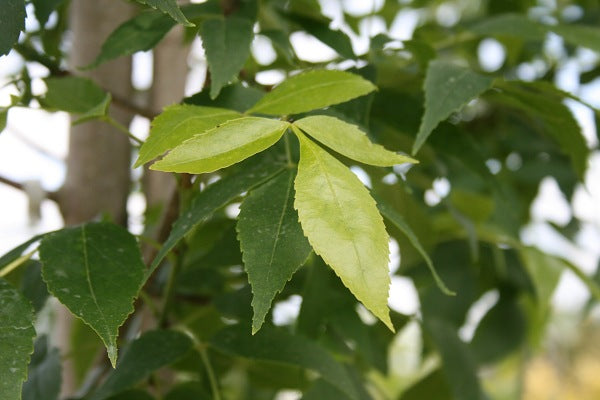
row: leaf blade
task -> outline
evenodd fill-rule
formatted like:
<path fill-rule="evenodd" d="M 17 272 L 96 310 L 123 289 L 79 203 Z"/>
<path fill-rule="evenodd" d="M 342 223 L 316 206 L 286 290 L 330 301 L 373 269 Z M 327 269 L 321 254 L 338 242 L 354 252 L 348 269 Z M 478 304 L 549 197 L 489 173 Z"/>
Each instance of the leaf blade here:
<path fill-rule="evenodd" d="M 339 153 L 349 158 L 366 164 L 385 167 L 403 163 L 416 163 L 417 161 L 410 157 L 395 153 L 386 149 L 382 146 L 374 143 L 370 141 L 366 134 L 355 125 L 350 124 L 334 117 L 319 115 L 306 117 L 294 122 L 294 124 L 316 140 Z"/>
<path fill-rule="evenodd" d="M 27 367 L 31 354 L 34 349 L 33 340 L 35 336 L 35 331 L 33 325 L 33 310 L 30 304 L 5 280 L 0 277 L 0 336 L 3 340 L 0 340 L 0 399 L 20 399 L 22 385 L 27 376 Z"/>
<path fill-rule="evenodd" d="M 252 327 L 252 332 L 256 333 L 260 328 L 275 296 L 291 278 L 294 273 L 306 260 L 312 250 L 298 222 L 298 215 L 293 206 L 294 195 L 293 184 L 296 173 L 292 170 L 288 170 L 261 186 L 252 191 L 242 203 L 238 219 L 237 230 L 243 256 L 244 264 L 253 293 L 252 305 L 254 312 Z"/>
<path fill-rule="evenodd" d="M 116 365 L 117 351 L 116 340 L 119 328 L 133 310 L 133 301 L 142 283 L 145 267 L 135 238 L 124 229 L 113 224 L 105 223 L 90 223 L 77 227 L 64 229 L 45 236 L 39 248 L 40 257 L 43 263 L 42 272 L 49 291 L 96 332 L 105 344 L 112 364 Z"/>
<path fill-rule="evenodd" d="M 147 5 L 155 9 L 157 9 L 170 16 L 174 20 L 179 23 L 187 27 L 194 27 L 195 25 L 188 20 L 178 6 L 175 0 L 136 0 L 139 2 Z"/>
<path fill-rule="evenodd" d="M 95 82 L 90 79 L 76 76 L 69 76 L 65 77 L 51 77 L 44 80 L 48 89 L 42 101 L 44 106 L 68 112 L 82 115 L 82 118 L 89 118 L 100 117 L 106 114 L 107 107 L 110 100 L 110 95 L 100 88 Z"/>
<path fill-rule="evenodd" d="M 211 172 L 232 165 L 266 149 L 278 141 L 288 127 L 289 122 L 255 117 L 242 117 L 224 123 L 220 126 L 193 137 L 175 148 L 165 157 L 151 166 L 152 170 L 193 173 L 197 174 Z"/>
<path fill-rule="evenodd" d="M 134 167 L 137 167 L 161 155 L 166 151 L 171 149 L 197 134 L 203 133 L 219 124 L 231 119 L 238 117 L 239 113 L 221 108 L 205 107 L 190 105 L 183 105 L 175 104 L 165 108 L 162 113 L 153 120 L 149 136 L 140 149 L 139 155 Z"/>
<path fill-rule="evenodd" d="M 260 99 L 247 113 L 258 113 L 270 115 L 283 115 L 296 114 L 322 108 L 347 101 L 367 94 L 375 90 L 375 86 L 370 82 L 357 75 L 342 71 L 332 70 L 314 70 L 297 75 L 286 80 Z"/>
<path fill-rule="evenodd" d="M 425 99 L 425 112 L 413 146 L 412 154 L 415 155 L 437 125 L 451 115 L 451 113 L 457 111 L 470 101 L 478 96 L 491 87 L 493 79 L 489 77 L 476 73 L 467 68 L 443 61 L 435 60 L 429 63 L 424 83 Z"/>
<path fill-rule="evenodd" d="M 390 280 L 388 272 L 388 236 L 381 216 L 367 190 L 353 173 L 342 164 L 299 132 L 295 131 L 300 141 L 300 161 L 298 167 L 298 174 L 295 181 L 296 197 L 294 206 L 297 210 L 303 230 L 315 252 L 323 258 L 332 268 L 359 301 L 393 331 L 393 325 L 390 320 L 387 302 Z"/>
<path fill-rule="evenodd" d="M 4 2 L 0 10 L 0 56 L 2 56 L 9 53 L 12 47 L 18 40 L 20 32 L 25 29 L 25 21 L 26 13 L 24 0 L 9 0 Z"/>

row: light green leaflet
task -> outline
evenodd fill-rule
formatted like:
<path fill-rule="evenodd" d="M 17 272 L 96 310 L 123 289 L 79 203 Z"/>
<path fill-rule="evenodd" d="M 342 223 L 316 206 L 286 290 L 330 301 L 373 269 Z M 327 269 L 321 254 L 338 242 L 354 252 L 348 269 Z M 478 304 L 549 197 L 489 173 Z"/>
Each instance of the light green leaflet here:
<path fill-rule="evenodd" d="M 412 151 L 413 156 L 417 152 L 438 124 L 447 118 L 454 112 L 459 110 L 470 101 L 478 96 L 491 87 L 493 79 L 489 77 L 476 73 L 467 68 L 444 61 L 436 60 L 429 63 L 424 84 L 425 96 L 425 111 Z"/>
<path fill-rule="evenodd" d="M 314 70 L 291 77 L 287 79 L 257 102 L 247 113 L 255 113 L 271 115 L 285 115 L 302 113 L 340 103 L 368 94 L 377 89 L 372 83 L 357 75 L 347 72 L 335 70 Z"/>
<path fill-rule="evenodd" d="M 197 174 L 211 172 L 232 165 L 249 157 L 269 147 L 278 141 L 290 124 L 284 121 L 253 117 L 245 117 L 232 120 L 204 133 L 195 136 L 175 148 L 165 157 L 151 166 L 153 170 L 192 173 Z"/>
<path fill-rule="evenodd" d="M 189 21 L 187 19 L 178 6 L 176 0 L 136 0 L 139 2 L 147 5 L 155 9 L 157 9 L 167 14 L 176 21 L 181 24 L 188 27 L 194 27 L 195 25 Z"/>
<path fill-rule="evenodd" d="M 77 227 L 63 229 L 45 236 L 40 245 L 39 252 L 43 267 L 42 272 L 49 291 L 73 313 L 94 329 L 106 346 L 111 363 L 115 366 L 117 355 L 117 342 L 118 328 L 124 323 L 127 317 L 133 310 L 133 301 L 143 281 L 145 267 L 135 238 L 123 228 L 109 223 L 90 223 Z"/>
<path fill-rule="evenodd" d="M 240 211 L 237 228 L 244 264 L 253 293 L 252 305 L 254 312 L 252 332 L 256 333 L 262 325 L 275 295 L 281 291 L 296 271 L 306 260 L 312 250 L 298 222 L 298 214 L 293 207 L 294 197 L 293 184 L 296 170 L 289 169 L 261 186 L 253 190 L 243 202 Z"/>
<path fill-rule="evenodd" d="M 0 277 L 0 399 L 17 400 L 21 398 L 21 386 L 27 375 L 27 367 L 31 354 L 34 349 L 33 340 L 35 336 L 35 331 L 33 325 L 33 308 L 23 296 L 6 281 Z"/>
<path fill-rule="evenodd" d="M 387 150 L 382 146 L 371 142 L 365 133 L 356 126 L 345 122 L 334 117 L 321 115 L 305 117 L 293 123 L 306 133 L 318 141 L 345 156 L 352 159 L 366 164 L 385 167 L 403 163 L 416 163 L 419 162 L 410 157 L 401 155 Z"/>
<path fill-rule="evenodd" d="M 202 133 L 226 121 L 237 118 L 241 115 L 234 111 L 218 108 L 189 105 L 179 105 L 177 104 L 166 107 L 163 112 L 154 119 L 150 131 L 150 135 L 140 149 L 139 157 L 134 166 L 137 167 L 159 156 L 197 134 Z"/>
<path fill-rule="evenodd" d="M 390 319 L 387 303 L 390 280 L 388 268 L 389 257 L 388 236 L 384 225 L 375 203 L 368 191 L 349 169 L 297 130 L 293 129 L 300 142 L 300 158 L 297 177 L 295 181 L 296 197 L 295 204 L 303 230 L 313 248 L 336 273 L 359 301 L 392 330 L 395 330 Z"/>

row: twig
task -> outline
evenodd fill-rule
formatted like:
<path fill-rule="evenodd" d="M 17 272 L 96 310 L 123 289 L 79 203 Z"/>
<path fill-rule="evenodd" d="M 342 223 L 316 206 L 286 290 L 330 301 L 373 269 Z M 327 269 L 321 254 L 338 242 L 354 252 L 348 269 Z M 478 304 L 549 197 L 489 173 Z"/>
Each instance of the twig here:
<path fill-rule="evenodd" d="M 138 138 L 129 131 L 125 126 L 121 124 L 113 118 L 107 115 L 102 119 L 106 122 L 120 131 L 125 134 L 131 139 L 138 145 L 143 145 L 144 141 Z"/>
<path fill-rule="evenodd" d="M 26 193 L 25 185 L 19 182 L 13 180 L 9 178 L 2 176 L 0 176 L 0 183 L 10 186 L 18 190 L 20 190 Z M 59 199 L 58 192 L 54 192 L 48 191 L 47 190 L 45 198 L 49 199 L 57 203 L 59 203 Z"/>

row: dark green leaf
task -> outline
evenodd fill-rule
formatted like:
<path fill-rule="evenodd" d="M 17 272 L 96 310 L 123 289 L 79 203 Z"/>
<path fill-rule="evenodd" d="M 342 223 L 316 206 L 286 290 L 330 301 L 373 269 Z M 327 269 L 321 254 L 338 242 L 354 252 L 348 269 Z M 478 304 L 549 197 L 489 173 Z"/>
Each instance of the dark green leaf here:
<path fill-rule="evenodd" d="M 237 83 L 232 85 L 224 87 L 217 98 L 213 100 L 210 97 L 208 90 L 196 94 L 190 97 L 184 99 L 184 103 L 201 106 L 205 106 L 225 108 L 240 112 L 244 112 L 255 104 L 265 93 L 253 87 L 247 87 L 240 83 Z"/>
<path fill-rule="evenodd" d="M 34 243 L 38 241 L 43 238 L 45 234 L 40 234 L 42 235 L 37 235 L 9 251 L 9 252 L 0 257 L 0 270 L 17 259 Z"/>
<path fill-rule="evenodd" d="M 377 89 L 371 82 L 357 75 L 343 71 L 331 70 L 313 70 L 296 75 L 287 79 L 260 99 L 248 112 L 272 115 L 285 115 L 301 113 L 348 101 L 367 94 Z"/>
<path fill-rule="evenodd" d="M 24 384 L 22 390 L 22 400 L 57 400 L 60 392 L 61 384 L 61 361 L 58 349 L 54 348 L 49 348 L 48 337 L 42 336 L 36 340 L 32 357 L 28 369 L 28 379 Z"/>
<path fill-rule="evenodd" d="M 46 23 L 51 13 L 58 8 L 58 6 L 62 4 L 65 0 L 31 0 L 34 5 L 36 18 L 43 28 Z"/>
<path fill-rule="evenodd" d="M 154 47 L 171 29 L 175 25 L 175 21 L 168 16 L 158 11 L 151 11 L 142 13 L 120 25 L 115 31 L 113 31 L 102 46 L 101 51 L 94 62 L 85 68 L 93 68 L 105 62 L 115 58 L 132 54 L 139 51 L 145 51 Z"/>
<path fill-rule="evenodd" d="M 559 24 L 548 27 L 550 30 L 564 38 L 568 42 L 576 46 L 581 46 L 586 47 L 597 52 L 600 52 L 600 30 L 597 26 L 571 25 Z"/>
<path fill-rule="evenodd" d="M 530 19 L 526 16 L 522 14 L 504 14 L 488 18 L 472 26 L 470 29 L 474 32 L 481 35 L 492 35 L 513 36 L 528 40 L 536 40 L 540 41 L 544 39 L 547 33 L 546 27 Z"/>
<path fill-rule="evenodd" d="M 328 399 L 345 400 L 349 398 L 345 393 L 323 379 L 318 379 L 302 397 L 301 400 L 321 400 Z"/>
<path fill-rule="evenodd" d="M 292 16 L 292 21 L 299 24 L 303 29 L 334 50 L 341 56 L 348 59 L 352 59 L 356 58 L 352 46 L 350 39 L 346 34 L 341 31 L 330 29 L 329 25 L 330 21 L 328 19 L 320 18 L 308 18 L 297 14 Z"/>
<path fill-rule="evenodd" d="M 110 94 L 105 92 L 94 82 L 87 78 L 71 76 L 67 77 L 50 77 L 45 80 L 48 90 L 45 96 L 42 100 L 42 104 L 46 107 L 71 113 L 82 114 L 82 118 L 87 118 L 100 117 L 106 114 L 108 104 L 110 101 Z"/>
<path fill-rule="evenodd" d="M 137 167 L 159 156 L 197 134 L 201 134 L 210 129 L 226 121 L 239 117 L 240 115 L 236 112 L 219 108 L 192 106 L 194 105 L 176 105 L 167 106 L 161 114 L 153 120 L 149 136 L 140 149 L 139 155 L 134 167 Z"/>
<path fill-rule="evenodd" d="M 188 207 L 174 224 L 169 237 L 162 247 L 152 264 L 147 276 L 151 274 L 170 250 L 189 232 L 199 224 L 203 222 L 216 210 L 222 207 L 244 192 L 276 175 L 282 171 L 281 165 L 272 162 L 256 163 L 256 160 L 248 160 L 237 172 L 209 186 L 205 190 L 198 193 L 192 198 Z"/>
<path fill-rule="evenodd" d="M 211 81 L 210 98 L 216 98 L 223 87 L 235 78 L 243 66 L 250 53 L 250 46 L 253 36 L 253 22 L 247 19 L 235 17 L 227 18 L 212 18 L 207 20 L 202 24 L 200 34 L 202 38 L 204 47 L 211 76 Z"/>
<path fill-rule="evenodd" d="M 136 0 L 139 2 L 147 5 L 155 9 L 157 9 L 170 16 L 176 21 L 184 26 L 191 27 L 195 26 L 194 24 L 188 21 L 177 4 L 176 0 Z"/>
<path fill-rule="evenodd" d="M 299 366 L 319 373 L 323 379 L 353 399 L 359 398 L 351 380 L 343 366 L 338 363 L 323 349 L 314 343 L 300 336 L 289 334 L 282 330 L 264 327 L 259 332 L 252 336 L 244 326 L 236 325 L 222 330 L 212 339 L 211 344 L 218 350 L 246 358 L 275 362 Z"/>
<path fill-rule="evenodd" d="M 441 369 L 437 369 L 407 389 L 400 398 L 400 400 L 423 400 L 427 399 L 444 400 L 454 400 L 452 393 L 443 373 Z"/>
<path fill-rule="evenodd" d="M 43 268 L 43 277 L 47 284 L 50 292 L 68 307 L 70 311 L 92 327 L 101 338 L 106 346 L 111 363 L 115 366 L 117 355 L 117 340 L 118 329 L 133 310 L 133 302 L 141 286 L 145 269 L 136 240 L 130 233 L 118 226 L 108 223 L 90 223 L 77 227 L 64 229 L 47 235 L 43 239 L 39 250 Z"/>
<path fill-rule="evenodd" d="M 164 400 L 209 400 L 213 399 L 201 385 L 200 383 L 196 382 L 187 382 L 176 386 L 172 389 L 165 395 Z"/>
<path fill-rule="evenodd" d="M 21 280 L 21 291 L 26 298 L 31 302 L 36 312 L 38 312 L 44 305 L 49 294 L 45 283 L 43 282 L 41 274 L 41 263 L 36 260 L 29 260 L 24 267 L 24 271 Z"/>
<path fill-rule="evenodd" d="M 425 97 L 425 112 L 412 151 L 413 155 L 417 152 L 437 125 L 455 112 L 459 110 L 471 100 L 475 98 L 491 87 L 493 79 L 476 73 L 469 69 L 444 61 L 436 60 L 429 63 L 424 85 Z"/>
<path fill-rule="evenodd" d="M 105 400 L 154 400 L 154 397 L 153 397 L 145 391 L 138 389 L 129 389 L 131 390 L 126 390 Z"/>
<path fill-rule="evenodd" d="M 146 332 L 127 346 L 123 352 L 115 369 L 92 397 L 92 400 L 98 400 L 105 399 L 111 396 L 131 387 L 140 381 L 148 377 L 151 373 L 160 368 L 169 365 L 182 358 L 193 346 L 192 341 L 184 334 L 176 331 L 160 330 Z"/>
<path fill-rule="evenodd" d="M 17 42 L 20 33 L 25 27 L 25 16 L 26 18 L 25 4 L 25 0 L 4 0 L 0 9 L 0 56 L 8 54 L 12 47 Z"/>
<path fill-rule="evenodd" d="M 0 277 L 0 395 L 0 399 L 17 400 L 21 399 L 21 386 L 27 375 L 27 364 L 34 349 L 33 342 L 35 335 L 33 324 L 33 309 L 26 299 L 6 281 Z"/>
<path fill-rule="evenodd" d="M 452 393 L 455 399 L 484 400 L 485 396 L 483 392 L 477 376 L 476 365 L 467 345 L 461 341 L 457 335 L 456 330 L 449 323 L 436 319 L 424 320 L 426 331 L 432 338 L 440 354 L 442 361 L 442 369 Z"/>
<path fill-rule="evenodd" d="M 442 292 L 448 295 L 455 295 L 455 293 L 448 288 L 438 274 L 429 256 L 421 244 L 418 238 L 404 219 L 401 214 L 379 197 L 373 196 L 376 199 L 378 208 L 382 215 L 397 227 L 408 239 L 413 246 L 421 255 L 425 261 L 436 283 Z"/>
<path fill-rule="evenodd" d="M 291 169 L 253 190 L 242 203 L 237 226 L 238 235 L 243 255 L 244 264 L 253 293 L 252 305 L 254 310 L 253 325 L 252 329 L 253 333 L 258 331 L 262 325 L 275 295 L 280 292 L 296 271 L 306 260 L 312 250 L 298 221 L 298 214 L 293 207 L 295 170 Z"/>

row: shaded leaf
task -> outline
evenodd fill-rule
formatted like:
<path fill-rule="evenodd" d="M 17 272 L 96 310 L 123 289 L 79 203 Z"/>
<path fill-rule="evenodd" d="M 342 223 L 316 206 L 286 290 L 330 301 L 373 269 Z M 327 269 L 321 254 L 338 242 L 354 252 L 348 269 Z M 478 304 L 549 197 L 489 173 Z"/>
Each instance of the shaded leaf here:
<path fill-rule="evenodd" d="M 171 389 L 164 397 L 164 400 L 209 400 L 214 397 L 210 396 L 200 383 L 196 382 L 185 382 L 187 383 L 180 384 Z"/>
<path fill-rule="evenodd" d="M 322 379 L 318 379 L 302 397 L 301 400 L 316 400 L 331 399 L 344 400 L 349 398 L 345 393 L 331 384 L 326 381 Z"/>
<path fill-rule="evenodd" d="M 545 26 L 534 21 L 522 14 L 515 14 L 507 13 L 487 18 L 471 26 L 470 30 L 481 35 L 493 35 L 512 36 L 530 40 L 543 40 L 548 32 Z"/>
<path fill-rule="evenodd" d="M 68 228 L 49 234 L 42 241 L 39 251 L 43 267 L 43 277 L 47 284 L 48 290 L 74 314 L 95 330 L 106 346 L 111 363 L 115 365 L 117 357 L 117 342 L 118 328 L 124 323 L 127 317 L 133 310 L 133 302 L 142 284 L 145 267 L 135 238 L 123 228 L 109 223 L 90 223 L 78 227 Z"/>
<path fill-rule="evenodd" d="M 321 17 L 317 18 L 312 18 L 304 17 L 299 14 L 293 14 L 291 20 L 295 23 L 299 24 L 302 28 L 304 30 L 335 51 L 341 56 L 348 59 L 352 59 L 356 58 L 352 46 L 351 40 L 346 34 L 339 30 L 334 30 L 329 27 L 330 23 L 330 20 Z"/>
<path fill-rule="evenodd" d="M 161 160 L 150 166 L 154 170 L 192 173 L 197 174 L 211 172 L 237 163 L 271 146 L 279 140 L 290 124 L 284 121 L 253 117 L 243 117 L 228 121 L 217 127 L 195 136 L 176 147 Z"/>
<path fill-rule="evenodd" d="M 33 310 L 30 304 L 4 279 L 0 278 L 0 395 L 0 399 L 15 400 L 21 399 L 21 387 L 27 375 L 27 367 L 31 354 L 34 350 L 33 341 L 35 334 L 33 323 Z"/>
<path fill-rule="evenodd" d="M 154 400 L 154 397 L 153 397 L 145 391 L 138 389 L 130 389 L 122 392 L 107 399 L 108 400 Z"/>
<path fill-rule="evenodd" d="M 448 295 L 455 295 L 455 293 L 448 288 L 438 274 L 429 256 L 426 251 L 422 246 L 418 238 L 404 219 L 401 214 L 383 200 L 382 198 L 374 196 L 377 202 L 377 206 L 382 215 L 396 226 L 408 239 L 413 246 L 421 255 L 425 261 L 437 285 L 441 291 Z"/>
<path fill-rule="evenodd" d="M 298 214 L 293 207 L 294 195 L 293 187 L 295 175 L 295 170 L 288 170 L 258 188 L 254 189 L 242 203 L 238 219 L 237 230 L 243 256 L 244 264 L 253 293 L 252 305 L 254 312 L 252 332 L 257 332 L 260 328 L 276 294 L 280 292 L 296 271 L 306 260 L 312 250 L 306 238 L 298 221 Z"/>
<path fill-rule="evenodd" d="M 105 399 L 126 389 L 147 378 L 153 372 L 162 367 L 172 364 L 187 354 L 192 349 L 193 344 L 190 338 L 184 334 L 176 331 L 164 330 L 156 330 L 146 332 L 127 346 L 121 355 L 115 370 L 112 371 L 106 380 L 92 397 L 91 400 L 98 400 Z"/>
<path fill-rule="evenodd" d="M 226 121 L 239 117 L 239 114 L 233 111 L 217 108 L 188 105 L 176 105 L 167 106 L 162 113 L 153 120 L 149 136 L 140 149 L 139 155 L 134 167 L 137 167 L 161 155 L 166 151 L 171 149 L 197 134 L 200 134 Z"/>
<path fill-rule="evenodd" d="M 250 53 L 250 47 L 253 37 L 253 22 L 248 19 L 236 17 L 230 17 L 226 18 L 211 18 L 204 21 L 201 27 L 200 33 L 203 43 L 211 76 L 211 81 L 210 98 L 216 98 L 223 86 L 224 86 L 235 78 L 243 66 Z"/>
<path fill-rule="evenodd" d="M 443 373 L 442 373 L 441 369 L 437 369 L 410 387 L 403 393 L 399 400 L 422 400 L 426 399 L 445 400 L 454 400 L 452 393 Z"/>
<path fill-rule="evenodd" d="M 3 268 L 17 259 L 33 244 L 42 238 L 47 234 L 41 234 L 33 237 L 21 244 L 11 250 L 0 257 L 0 269 Z"/>
<path fill-rule="evenodd" d="M 176 21 L 184 26 L 191 27 L 195 26 L 193 23 L 189 22 L 178 6 L 176 0 L 136 0 L 139 2 L 147 5 L 155 9 L 157 9 L 170 16 Z"/>
<path fill-rule="evenodd" d="M 543 253 L 535 248 L 527 247 L 521 248 L 521 257 L 528 273 L 533 283 L 540 308 L 545 309 L 548 307 L 551 298 L 558 283 L 560 277 L 565 268 L 564 264 L 561 260 Z"/>
<path fill-rule="evenodd" d="M 61 361 L 58 349 L 49 347 L 48 339 L 45 335 L 38 338 L 35 343 L 34 350 L 28 369 L 28 377 L 22 388 L 22 400 L 54 400 L 58 399 L 62 382 L 61 375 Z"/>
<path fill-rule="evenodd" d="M 331 105 L 341 103 L 367 94 L 377 89 L 372 83 L 357 75 L 342 71 L 332 70 L 316 70 L 305 72 L 287 79 L 260 99 L 248 112 L 272 115 L 281 115 L 296 114 L 326 107 Z"/>
<path fill-rule="evenodd" d="M 18 40 L 20 32 L 25 29 L 25 16 L 26 18 L 25 4 L 25 0 L 4 0 L 0 9 L 0 56 L 8 54 L 13 46 Z"/>
<path fill-rule="evenodd" d="M 445 61 L 435 60 L 429 63 L 424 84 L 425 98 L 425 111 L 412 151 L 413 155 L 419 150 L 433 130 L 439 123 L 447 118 L 454 112 L 459 110 L 471 100 L 477 97 L 492 86 L 493 79 L 476 73 L 469 69 Z"/>
<path fill-rule="evenodd" d="M 34 5 L 35 12 L 35 16 L 38 21 L 43 28 L 46 23 L 51 13 L 58 8 L 58 6 L 62 4 L 65 0 L 31 0 Z"/>
<path fill-rule="evenodd" d="M 33 305 L 35 312 L 38 312 L 44 305 L 49 294 L 45 283 L 43 282 L 41 274 L 41 263 L 36 260 L 29 260 L 24 267 L 24 271 L 21 280 L 21 286 L 20 288 L 22 293 Z"/>
<path fill-rule="evenodd" d="M 211 99 L 208 90 L 200 92 L 184 99 L 184 103 L 202 106 L 206 106 L 226 108 L 230 110 L 234 110 L 239 112 L 243 112 L 254 105 L 264 94 L 264 92 L 254 87 L 247 87 L 240 83 L 236 83 L 229 86 L 224 87 L 216 99 Z"/>
<path fill-rule="evenodd" d="M 486 398 L 483 392 L 477 375 L 476 364 L 466 344 L 461 341 L 457 335 L 455 328 L 447 322 L 436 319 L 429 319 L 424 321 L 424 326 L 427 332 L 432 338 L 441 357 L 442 361 L 442 370 L 451 391 L 456 399 L 484 400 Z"/>
<path fill-rule="evenodd" d="M 93 81 L 87 78 L 71 76 L 65 77 L 52 77 L 45 79 L 47 90 L 45 96 L 41 101 L 44 106 L 50 108 L 77 114 L 82 114 L 81 119 L 86 119 L 105 116 L 110 99 L 110 95 L 103 90 Z"/>
<path fill-rule="evenodd" d="M 146 276 L 147 277 L 155 270 L 166 255 L 185 235 L 207 219 L 216 210 L 222 207 L 244 192 L 280 173 L 283 169 L 280 164 L 268 161 L 256 163 L 256 160 L 249 160 L 242 165 L 238 171 L 209 186 L 204 190 L 198 193 L 191 199 L 189 207 L 183 211 L 181 215 L 175 222 L 168 238 L 154 260 Z"/>
<path fill-rule="evenodd" d="M 550 30 L 564 38 L 568 42 L 576 46 L 581 46 L 586 47 L 597 52 L 600 52 L 600 29 L 596 26 L 577 25 L 571 24 L 568 25 L 564 24 L 559 24 L 548 27 Z"/>
<path fill-rule="evenodd" d="M 316 344 L 300 336 L 289 334 L 282 330 L 267 327 L 263 327 L 259 332 L 252 336 L 243 326 L 237 325 L 220 330 L 211 341 L 211 345 L 221 351 L 246 358 L 287 364 L 299 366 L 319 373 L 323 379 L 353 399 L 358 398 L 351 379 L 341 364 L 337 362 L 323 349 Z"/>
<path fill-rule="evenodd" d="M 151 11 L 141 13 L 133 18 L 120 25 L 116 30 L 111 33 L 102 46 L 100 53 L 97 57 L 94 62 L 85 68 L 93 68 L 107 61 L 123 56 L 130 55 L 136 52 L 149 50 L 155 46 L 175 25 L 175 21 L 161 12 L 155 11 Z"/>
<path fill-rule="evenodd" d="M 298 131 L 295 131 L 300 142 L 300 158 L 297 177 L 295 181 L 296 197 L 295 204 L 303 230 L 313 248 L 336 273 L 360 302 L 392 330 L 394 329 L 389 317 L 387 302 L 390 283 L 388 272 L 389 251 L 388 246 L 388 235 L 375 203 L 368 191 L 353 173 L 345 166 Z"/>
<path fill-rule="evenodd" d="M 313 138 L 337 152 L 351 159 L 367 164 L 378 166 L 391 166 L 403 163 L 415 163 L 417 161 L 410 157 L 395 153 L 386 149 L 380 145 L 372 143 L 364 132 L 359 129 L 356 125 L 349 124 L 341 120 L 334 117 L 320 115 L 306 117 L 294 122 L 294 125 L 298 127 Z"/>

